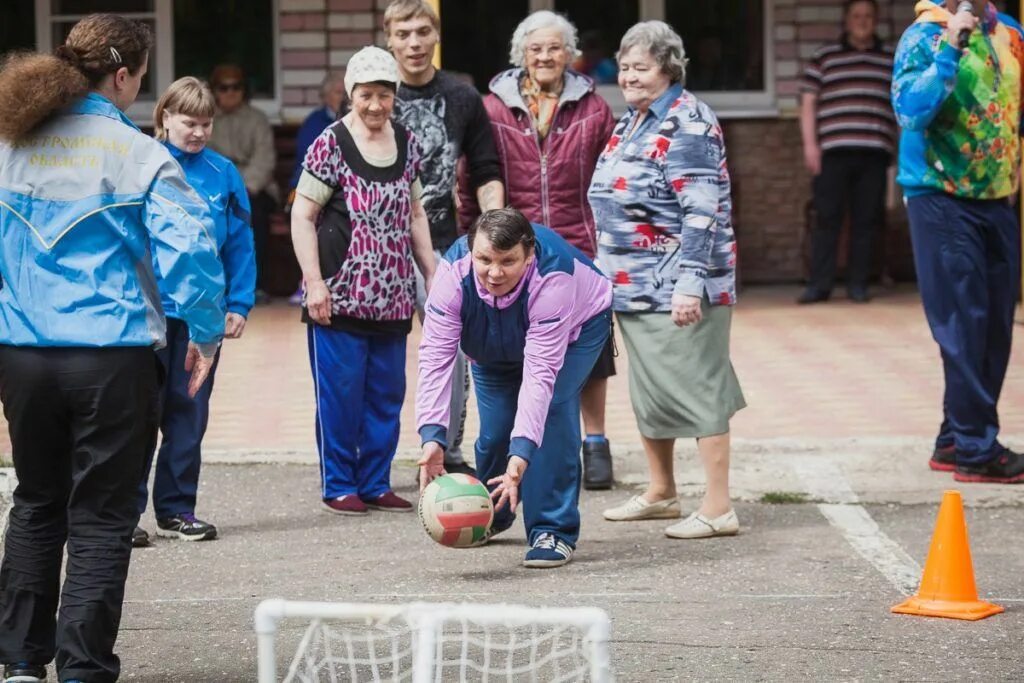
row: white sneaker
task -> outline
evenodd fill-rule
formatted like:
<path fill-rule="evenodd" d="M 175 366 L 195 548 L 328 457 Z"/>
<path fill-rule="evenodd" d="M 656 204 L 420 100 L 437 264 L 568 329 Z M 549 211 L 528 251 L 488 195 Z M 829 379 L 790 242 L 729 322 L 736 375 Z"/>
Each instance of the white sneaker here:
<path fill-rule="evenodd" d="M 699 513 L 695 512 L 682 521 L 665 529 L 665 536 L 682 539 L 694 539 L 736 535 L 739 531 L 739 525 L 738 518 L 734 510 L 730 511 L 714 519 L 710 519 Z"/>
<path fill-rule="evenodd" d="M 677 497 L 651 503 L 647 502 L 640 494 L 633 497 L 624 504 L 603 511 L 604 518 L 609 521 L 631 521 L 651 519 L 673 519 L 681 516 L 679 501 Z"/>

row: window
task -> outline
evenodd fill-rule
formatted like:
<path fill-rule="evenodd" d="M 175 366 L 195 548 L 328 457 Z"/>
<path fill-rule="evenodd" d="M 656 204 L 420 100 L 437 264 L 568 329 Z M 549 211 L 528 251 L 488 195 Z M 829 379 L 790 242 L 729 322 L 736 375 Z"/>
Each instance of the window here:
<path fill-rule="evenodd" d="M 213 67 L 220 63 L 229 62 L 244 66 L 251 95 L 258 99 L 273 99 L 275 92 L 275 64 L 273 51 L 266 48 L 273 45 L 274 5 L 268 0 L 220 0 L 214 3 L 207 0 L 174 0 L 174 45 L 175 65 L 174 74 L 176 78 L 188 75 L 207 78 Z"/>
<path fill-rule="evenodd" d="M 440 7 L 442 44 L 441 52 L 444 68 L 469 75 L 478 91 L 485 92 L 492 77 L 509 67 L 509 48 L 512 35 L 517 25 L 530 12 L 528 0 L 505 0 L 498 2 L 491 0 L 442 0 Z"/>
<path fill-rule="evenodd" d="M 748 0 L 679 0 L 666 3 L 665 21 L 677 31 L 683 39 L 689 61 L 687 68 L 687 87 L 696 92 L 765 91 L 764 4 Z"/>
<path fill-rule="evenodd" d="M 529 10 L 550 9 L 564 13 L 578 27 L 581 51 L 585 53 L 576 64 L 598 80 L 599 91 L 618 113 L 626 106 L 610 72 L 614 66 L 607 61 L 617 51 L 622 35 L 637 21 L 660 19 L 671 25 L 683 37 L 688 59 L 688 87 L 696 92 L 723 117 L 761 115 L 775 112 L 773 47 L 771 38 L 773 0 L 529 0 Z"/>
<path fill-rule="evenodd" d="M 49 28 L 49 45 L 48 50 L 63 43 L 75 24 L 88 14 L 99 11 L 115 13 L 142 21 L 148 24 L 155 38 L 157 24 L 154 0 L 106 0 L 102 2 L 91 2 L 87 0 L 49 0 L 50 7 Z M 159 61 L 160 48 L 155 45 L 149 56 L 149 62 L 147 74 L 144 78 L 139 91 L 139 99 L 152 101 L 156 99 L 156 88 L 154 75 Z"/>
<path fill-rule="evenodd" d="M 574 65 L 576 69 L 590 76 L 600 85 L 616 85 L 617 67 L 615 56 L 623 32 L 639 21 L 639 7 L 637 3 L 620 0 L 556 0 L 554 10 L 568 17 L 576 26 L 578 33 L 578 48 L 583 53 Z"/>
<path fill-rule="evenodd" d="M 35 46 L 34 35 L 34 29 L 35 13 L 33 0 L 5 0 L 5 7 L 0 12 L 0 55 L 13 50 L 30 49 Z"/>
<path fill-rule="evenodd" d="M 206 78 L 216 63 L 237 62 L 245 67 L 254 104 L 273 116 L 278 116 L 280 110 L 276 75 L 276 17 L 280 0 L 218 0 L 214 2 L 198 0 L 34 0 L 34 5 L 36 48 L 47 53 L 63 41 L 73 25 L 85 15 L 96 12 L 110 12 L 149 23 L 154 33 L 154 46 L 150 56 L 148 75 L 144 81 L 137 101 L 127 112 L 137 122 L 150 122 L 156 97 L 178 76 L 193 75 Z M 2 17 L 5 21 L 11 10 L 4 8 Z"/>

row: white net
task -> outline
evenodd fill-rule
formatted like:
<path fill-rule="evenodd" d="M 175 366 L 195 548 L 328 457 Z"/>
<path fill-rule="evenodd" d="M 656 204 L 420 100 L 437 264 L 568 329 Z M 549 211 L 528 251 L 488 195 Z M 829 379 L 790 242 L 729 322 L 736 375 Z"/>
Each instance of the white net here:
<path fill-rule="evenodd" d="M 606 615 L 597 609 L 538 609 L 501 605 L 431 605 L 419 603 L 403 606 L 305 603 L 308 623 L 283 680 L 289 683 L 318 683 L 408 681 L 413 683 L 452 681 L 526 681 L 545 682 L 594 681 L 601 683 L 612 680 L 607 645 L 609 627 Z M 272 646 L 265 637 L 260 641 L 261 683 L 279 680 L 265 670 L 274 663 L 265 648 Z M 303 618 L 302 609 L 285 609 L 279 618 Z M 303 604 L 267 601 L 290 606 Z"/>

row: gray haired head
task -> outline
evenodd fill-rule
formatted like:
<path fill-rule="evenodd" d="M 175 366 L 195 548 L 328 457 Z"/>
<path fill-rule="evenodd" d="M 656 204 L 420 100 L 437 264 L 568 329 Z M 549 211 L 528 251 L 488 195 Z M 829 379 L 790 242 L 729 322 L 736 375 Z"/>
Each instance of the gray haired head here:
<path fill-rule="evenodd" d="M 330 91 L 333 86 L 337 84 L 344 86 L 344 72 L 335 70 L 330 70 L 324 77 L 321 83 L 321 93 L 324 94 Z"/>
<path fill-rule="evenodd" d="M 556 29 L 561 33 L 563 43 L 571 61 L 579 56 L 580 52 L 577 48 L 577 29 L 571 22 L 562 15 L 548 10 L 540 10 L 530 14 L 518 25 L 513 34 L 510 50 L 510 63 L 516 66 L 525 67 L 526 57 L 525 50 L 528 37 L 531 33 L 541 29 Z"/>
<path fill-rule="evenodd" d="M 639 48 L 647 51 L 672 82 L 685 84 L 687 59 L 682 39 L 667 23 L 657 20 L 651 20 L 638 23 L 631 27 L 622 38 L 616 58 L 618 59 L 633 48 Z"/>

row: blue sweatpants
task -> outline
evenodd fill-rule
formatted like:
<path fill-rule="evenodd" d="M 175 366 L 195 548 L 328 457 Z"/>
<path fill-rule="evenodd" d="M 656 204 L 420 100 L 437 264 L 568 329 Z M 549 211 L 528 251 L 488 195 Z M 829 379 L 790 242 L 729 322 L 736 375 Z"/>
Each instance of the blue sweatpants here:
<path fill-rule="evenodd" d="M 400 414 L 405 394 L 406 335 L 366 335 L 334 330 L 315 325 L 308 325 L 308 344 L 316 398 L 316 440 L 320 458 L 321 496 L 324 501 L 355 493 L 364 499 L 375 498 L 389 491 L 391 465 L 399 442 Z"/>
<path fill-rule="evenodd" d="M 955 443 L 957 462 L 970 465 L 982 464 L 998 456 L 1002 449 L 997 440 L 999 425 L 997 406 L 1011 351 L 1014 312 L 1020 283 L 1020 234 L 1015 209 L 1004 200 L 965 200 L 942 194 L 929 194 L 908 199 L 908 209 L 918 281 L 926 316 L 934 338 L 940 348 L 945 375 L 944 417 L 936 444 L 942 448 Z"/>
<path fill-rule="evenodd" d="M 153 488 L 153 506 L 157 519 L 195 512 L 201 461 L 201 444 L 208 424 L 210 399 L 220 351 L 218 350 L 213 367 L 206 381 L 194 399 L 187 396 L 190 374 L 184 368 L 189 342 L 188 326 L 179 319 L 167 318 L 167 345 L 156 352 L 165 374 L 165 380 L 160 397 L 160 421 L 161 443 L 157 454 Z M 148 497 L 148 480 L 155 453 L 151 452 L 146 456 L 143 478 L 139 487 L 138 507 L 140 515 L 145 511 Z"/>
<path fill-rule="evenodd" d="M 584 325 L 579 338 L 568 347 L 563 366 L 557 376 L 540 446 L 535 452 L 521 482 L 520 492 L 528 541 L 531 545 L 539 533 L 550 532 L 574 547 L 579 537 L 580 519 L 578 505 L 581 477 L 580 393 L 608 338 L 612 314 L 608 311 L 594 317 Z M 473 371 L 480 421 L 480 434 L 475 446 L 477 471 L 484 482 L 506 471 L 512 431 L 516 415 L 523 368 L 521 363 L 473 363 Z M 515 514 L 507 505 L 495 515 L 494 526 L 499 528 L 511 525 Z"/>

